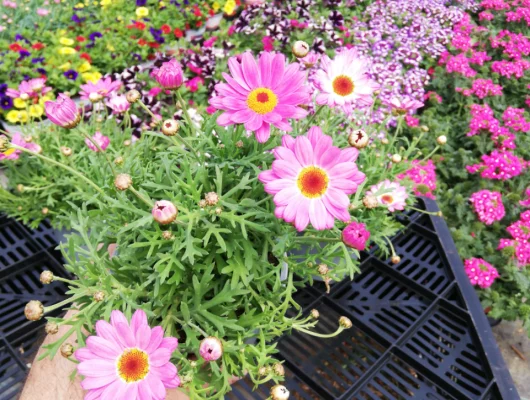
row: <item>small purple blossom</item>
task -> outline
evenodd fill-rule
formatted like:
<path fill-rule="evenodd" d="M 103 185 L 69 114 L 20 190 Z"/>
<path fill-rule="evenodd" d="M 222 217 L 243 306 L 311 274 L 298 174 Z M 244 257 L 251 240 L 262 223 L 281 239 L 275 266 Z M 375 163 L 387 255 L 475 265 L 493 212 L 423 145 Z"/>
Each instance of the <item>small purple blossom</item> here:
<path fill-rule="evenodd" d="M 67 79 L 72 80 L 76 80 L 78 76 L 78 73 L 74 70 L 69 70 L 63 73 L 63 74 Z"/>

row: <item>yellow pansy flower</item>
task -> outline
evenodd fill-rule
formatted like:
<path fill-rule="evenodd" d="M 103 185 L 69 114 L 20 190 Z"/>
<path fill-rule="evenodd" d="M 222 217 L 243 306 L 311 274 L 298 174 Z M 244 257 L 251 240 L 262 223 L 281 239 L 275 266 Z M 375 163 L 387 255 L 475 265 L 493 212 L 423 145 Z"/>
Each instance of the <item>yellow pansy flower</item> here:
<path fill-rule="evenodd" d="M 216 13 L 220 8 L 220 4 L 216 1 L 215 1 L 212 6 L 213 9 Z"/>
<path fill-rule="evenodd" d="M 227 1 L 223 9 L 224 13 L 228 14 L 226 15 L 231 15 L 235 12 L 236 4 L 234 0 L 227 0 Z"/>
<path fill-rule="evenodd" d="M 75 6 L 75 8 L 84 8 L 85 6 L 85 4 L 83 3 L 77 3 Z"/>
<path fill-rule="evenodd" d="M 136 14 L 138 18 L 140 18 L 145 17 L 149 15 L 149 11 L 148 8 L 144 7 L 138 7 L 136 10 Z"/>
<path fill-rule="evenodd" d="M 58 52 L 59 54 L 64 55 L 71 55 L 76 53 L 77 52 L 74 48 L 68 47 L 63 47 L 58 50 Z"/>
<path fill-rule="evenodd" d="M 15 98 L 13 102 L 14 106 L 19 109 L 24 109 L 26 106 L 26 101 L 25 101 L 20 98 Z"/>
<path fill-rule="evenodd" d="M 161 1 L 160 3 L 159 1 L 159 8 L 162 8 L 166 6 L 165 2 Z"/>
<path fill-rule="evenodd" d="M 36 105 L 31 105 L 29 108 L 29 114 L 31 117 L 38 118 L 42 116 L 44 112 L 44 108 L 40 105 L 38 104 L 34 104 Z"/>
<path fill-rule="evenodd" d="M 14 110 L 7 112 L 6 117 L 7 121 L 13 124 L 20 122 L 18 117 L 19 111 L 15 110 Z"/>
<path fill-rule="evenodd" d="M 80 73 L 84 73 L 90 70 L 91 68 L 91 64 L 86 61 L 84 61 L 77 69 L 78 72 Z"/>
<path fill-rule="evenodd" d="M 60 69 L 64 71 L 68 70 L 69 68 L 70 70 L 71 64 L 70 62 L 67 62 L 63 64 L 58 67 Z"/>
<path fill-rule="evenodd" d="M 102 77 L 101 73 L 100 73 L 96 71 L 94 72 L 87 72 L 82 74 L 82 78 L 87 82 L 89 81 L 95 83 Z"/>
<path fill-rule="evenodd" d="M 74 40 L 68 38 L 62 37 L 59 41 L 62 45 L 66 46 L 70 46 L 74 44 Z"/>

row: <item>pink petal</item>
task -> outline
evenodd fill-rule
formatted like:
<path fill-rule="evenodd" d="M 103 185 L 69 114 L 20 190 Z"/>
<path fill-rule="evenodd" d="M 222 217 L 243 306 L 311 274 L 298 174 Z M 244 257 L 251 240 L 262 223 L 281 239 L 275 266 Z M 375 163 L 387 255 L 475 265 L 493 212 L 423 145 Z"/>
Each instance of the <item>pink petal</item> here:
<path fill-rule="evenodd" d="M 136 334 L 137 330 L 143 325 L 148 325 L 147 317 L 144 311 L 140 309 L 138 309 L 133 315 L 131 319 L 130 327 L 133 334 Z"/>
<path fill-rule="evenodd" d="M 104 376 L 110 374 L 116 374 L 116 366 L 114 361 L 101 359 L 94 359 L 81 362 L 77 367 L 78 373 L 86 377 L 95 377 Z"/>
<path fill-rule="evenodd" d="M 318 138 L 318 140 L 314 148 L 314 153 L 313 162 L 318 165 L 322 165 L 321 161 L 328 152 L 333 151 L 333 154 L 340 154 L 335 150 L 333 150 L 333 145 L 331 136 L 323 135 Z"/>
<path fill-rule="evenodd" d="M 358 149 L 357 149 L 353 147 L 349 147 L 351 148 L 343 149 L 341 152 L 340 156 L 337 160 L 337 163 L 350 162 L 354 162 L 357 160 L 359 153 Z"/>
<path fill-rule="evenodd" d="M 309 222 L 309 200 L 300 195 L 302 199 L 299 203 L 294 225 L 296 229 L 300 232 L 304 230 L 308 226 Z"/>
<path fill-rule="evenodd" d="M 274 124 L 279 122 L 282 120 L 282 116 L 278 113 L 274 111 L 268 113 L 263 115 L 263 120 L 271 124 Z"/>
<path fill-rule="evenodd" d="M 242 60 L 241 64 L 243 75 L 250 89 L 254 89 L 261 86 L 261 80 L 259 75 L 259 71 L 255 60 L 253 56 L 252 56 L 250 52 L 245 52 L 242 56 Z"/>
<path fill-rule="evenodd" d="M 176 351 L 175 350 L 178 346 L 178 339 L 173 337 L 167 337 L 162 340 L 159 347 L 162 348 L 166 348 L 170 350 L 172 352 Z"/>
<path fill-rule="evenodd" d="M 339 190 L 329 187 L 324 197 L 328 199 L 332 205 L 339 209 L 347 209 L 347 208 L 349 204 L 349 199 L 347 195 L 343 192 Z"/>
<path fill-rule="evenodd" d="M 125 316 L 122 312 L 117 310 L 113 310 L 111 313 L 111 324 L 116 328 L 117 323 L 123 323 L 128 324 L 128 321 Z"/>
<path fill-rule="evenodd" d="M 313 149 L 311 143 L 307 137 L 303 136 L 300 136 L 295 139 L 295 154 L 301 166 L 307 166 L 313 164 Z"/>
<path fill-rule="evenodd" d="M 280 53 L 276 53 L 272 61 L 271 70 L 271 77 L 273 77 L 273 81 L 272 79 L 271 84 L 272 85 L 274 90 L 274 84 L 276 81 L 276 84 L 280 82 L 284 74 L 285 62 L 285 57 L 284 55 Z"/>
<path fill-rule="evenodd" d="M 256 131 L 260 129 L 263 124 L 263 118 L 260 114 L 256 114 L 254 113 L 251 118 L 247 121 L 246 121 L 244 125 L 246 130 L 252 131 Z"/>
<path fill-rule="evenodd" d="M 263 52 L 259 59 L 259 67 L 262 84 L 263 88 L 264 87 L 270 88 L 271 84 L 272 72 L 271 74 L 273 55 L 268 52 Z"/>
<path fill-rule="evenodd" d="M 177 373 L 177 369 L 175 365 L 169 362 L 164 365 L 159 367 L 153 367 L 152 371 L 163 381 L 166 380 L 170 380 L 175 377 Z"/>
<path fill-rule="evenodd" d="M 288 148 L 281 146 L 279 147 L 278 147 L 273 150 L 273 154 L 275 155 L 276 159 L 281 159 L 293 164 L 298 168 L 303 168 L 300 164 L 293 151 Z"/>
<path fill-rule="evenodd" d="M 333 179 L 330 183 L 330 187 L 341 190 L 348 194 L 352 194 L 353 193 L 357 190 L 358 184 L 354 181 L 347 179 Z"/>
<path fill-rule="evenodd" d="M 271 170 L 267 170 L 262 172 L 258 175 L 258 179 L 264 184 L 275 180 L 280 178 Z"/>
<path fill-rule="evenodd" d="M 321 167 L 326 169 L 336 164 L 336 161 L 340 155 L 340 149 L 339 149 L 335 147 L 330 147 L 328 151 L 321 155 L 319 160 L 318 161 L 318 165 Z"/>
<path fill-rule="evenodd" d="M 294 152 L 295 139 L 292 136 L 288 135 L 284 135 L 282 138 L 282 146 L 286 147 L 292 151 Z"/>
<path fill-rule="evenodd" d="M 164 399 L 166 394 L 166 390 L 164 386 L 159 377 L 154 374 L 148 374 L 145 380 L 149 385 L 149 387 L 154 398 L 158 400 L 159 399 Z"/>
<path fill-rule="evenodd" d="M 84 400 L 99 400 L 101 399 L 101 395 L 106 388 L 106 386 L 105 386 L 98 389 L 93 389 L 89 391 L 85 394 Z"/>
<path fill-rule="evenodd" d="M 115 359 L 121 353 L 121 349 L 115 344 L 107 340 L 97 336 L 91 336 L 87 338 L 86 343 L 89 350 L 94 354 L 102 358 L 109 359 Z"/>
<path fill-rule="evenodd" d="M 154 326 L 156 327 L 152 328 L 150 342 L 148 346 L 145 350 L 148 353 L 154 352 L 160 345 L 162 341 L 164 333 L 162 327 L 160 326 Z"/>
<path fill-rule="evenodd" d="M 328 174 L 329 174 L 331 178 L 338 179 L 343 178 L 347 178 L 355 174 L 358 170 L 357 171 L 357 166 L 355 163 L 349 162 L 344 162 L 346 163 L 335 164 L 332 168 L 328 170 Z"/>
<path fill-rule="evenodd" d="M 293 180 L 285 179 L 276 179 L 276 180 L 266 183 L 264 187 L 266 192 L 272 195 L 276 194 L 280 191 L 287 188 L 292 187 L 296 184 Z"/>
<path fill-rule="evenodd" d="M 169 380 L 163 380 L 163 383 L 166 388 L 175 388 L 180 386 L 181 384 L 180 376 L 176 375 L 171 379 Z"/>
<path fill-rule="evenodd" d="M 340 220 L 345 221 L 349 221 L 351 218 L 347 208 L 339 208 L 334 205 L 331 201 L 329 197 L 330 196 L 323 196 L 322 199 L 327 211 L 334 217 Z"/>
<path fill-rule="evenodd" d="M 221 126 L 226 126 L 230 125 L 234 123 L 231 118 L 233 114 L 232 112 L 226 112 L 218 116 L 217 121 L 217 123 Z"/>
<path fill-rule="evenodd" d="M 328 136 L 324 136 L 322 129 L 318 126 L 311 126 L 307 133 L 307 137 L 311 143 L 311 144 L 314 148 L 322 137 L 330 137 Z"/>
<path fill-rule="evenodd" d="M 116 374 L 107 374 L 106 376 L 94 377 L 86 377 L 81 383 L 81 385 L 84 390 L 88 390 L 100 388 L 108 385 L 116 380 L 120 380 L 119 379 Z"/>
<path fill-rule="evenodd" d="M 125 400 L 123 395 L 127 389 L 127 384 L 119 379 L 118 379 L 107 386 L 103 392 L 101 396 L 101 400 Z"/>
<path fill-rule="evenodd" d="M 298 199 L 302 196 L 298 195 L 291 199 L 288 204 L 287 204 L 283 213 L 283 218 L 286 222 L 293 223 L 295 220 L 298 208 L 298 203 L 299 203 Z"/>
<path fill-rule="evenodd" d="M 144 350 L 147 348 L 150 342 L 151 336 L 151 328 L 147 325 L 141 325 L 137 330 L 135 336 L 136 346 L 141 349 Z"/>
<path fill-rule="evenodd" d="M 274 202 L 276 206 L 287 206 L 296 195 L 297 197 L 300 193 L 298 188 L 296 187 L 291 187 L 284 189 L 277 193 L 274 197 Z"/>
<path fill-rule="evenodd" d="M 136 383 L 131 383 L 126 386 L 126 389 L 122 396 L 122 400 L 137 400 L 138 398 L 138 383 L 134 382 Z M 110 399 L 113 400 L 115 399 Z"/>
<path fill-rule="evenodd" d="M 259 129 L 255 131 L 255 135 L 256 139 L 259 143 L 266 143 L 270 136 L 270 125 L 267 123 L 263 123 Z"/>
<path fill-rule="evenodd" d="M 158 348 L 158 349 L 151 353 L 149 355 L 150 364 L 156 367 L 157 366 L 159 367 L 169 362 L 172 353 L 169 349 L 165 348 Z"/>
<path fill-rule="evenodd" d="M 231 57 L 228 61 L 228 66 L 231 74 L 237 82 L 239 84 L 245 89 L 249 91 L 251 90 L 244 79 L 241 67 L 241 64 L 238 62 L 236 57 Z"/>
<path fill-rule="evenodd" d="M 136 341 L 131 329 L 128 325 L 128 324 L 121 323 L 117 323 L 116 329 L 118 334 L 118 339 L 120 342 L 124 347 L 133 347 L 136 345 Z"/>
<path fill-rule="evenodd" d="M 74 354 L 75 358 L 79 361 L 82 362 L 87 360 L 98 359 L 100 358 L 94 354 L 87 348 L 81 348 L 77 350 L 76 350 Z"/>
<path fill-rule="evenodd" d="M 97 335 L 113 343 L 118 344 L 120 343 L 117 340 L 117 333 L 114 327 L 106 321 L 102 320 L 98 320 L 100 321 L 97 321 L 95 326 Z"/>
<path fill-rule="evenodd" d="M 151 400 L 153 399 L 151 389 L 150 391 L 149 383 L 145 380 L 138 382 L 138 395 L 139 399 L 137 400 Z"/>
<path fill-rule="evenodd" d="M 326 224 L 327 214 L 328 214 L 323 203 L 320 199 L 312 199 L 309 204 L 309 216 L 312 226 L 317 230 L 322 230 L 326 229 Z"/>
<path fill-rule="evenodd" d="M 281 178 L 289 178 L 293 179 L 297 177 L 299 170 L 296 165 L 283 160 L 275 160 L 272 164 L 272 169 L 277 176 Z"/>
<path fill-rule="evenodd" d="M 246 123 L 246 122 L 251 120 L 256 114 L 256 113 L 248 108 L 245 108 L 247 109 L 237 111 L 232 114 L 231 119 L 233 122 L 238 123 Z"/>

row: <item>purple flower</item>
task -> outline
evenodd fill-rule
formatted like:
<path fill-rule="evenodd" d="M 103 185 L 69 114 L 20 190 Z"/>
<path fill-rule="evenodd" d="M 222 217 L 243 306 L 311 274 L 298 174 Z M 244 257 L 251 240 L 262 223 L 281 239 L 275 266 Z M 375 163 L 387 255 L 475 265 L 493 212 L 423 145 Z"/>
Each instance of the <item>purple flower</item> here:
<path fill-rule="evenodd" d="M 13 102 L 11 98 L 6 96 L 1 96 L 0 99 L 0 107 L 5 110 L 8 110 L 12 108 L 13 104 Z"/>
<path fill-rule="evenodd" d="M 92 41 L 95 41 L 97 37 L 98 38 L 101 38 L 103 35 L 99 32 L 95 31 L 97 32 L 94 32 L 89 35 L 89 39 Z"/>
<path fill-rule="evenodd" d="M 142 61 L 142 57 L 141 55 L 136 53 L 132 53 L 132 58 L 138 61 Z"/>
<path fill-rule="evenodd" d="M 76 14 L 74 14 L 71 18 L 72 21 L 79 24 L 85 21 L 86 19 L 85 17 L 81 18 Z"/>
<path fill-rule="evenodd" d="M 24 59 L 30 56 L 32 54 L 29 51 L 25 50 L 20 50 L 19 52 L 20 56 L 18 60 L 19 61 Z"/>
<path fill-rule="evenodd" d="M 72 80 L 76 80 L 78 76 L 78 73 L 74 70 L 69 70 L 65 72 L 63 74 L 67 79 Z"/>
<path fill-rule="evenodd" d="M 31 62 L 32 62 L 32 64 L 42 63 L 45 59 L 44 57 L 40 57 L 36 58 L 33 58 Z"/>
<path fill-rule="evenodd" d="M 2 84 L 0 84 L 0 94 L 1 94 L 5 93 L 8 87 L 8 85 L 4 83 Z"/>
<path fill-rule="evenodd" d="M 40 73 L 42 75 L 47 75 L 47 71 L 43 68 L 37 68 L 36 71 Z"/>
<path fill-rule="evenodd" d="M 147 2 L 147 0 L 136 0 L 136 6 L 140 7 L 141 6 L 145 6 Z"/>

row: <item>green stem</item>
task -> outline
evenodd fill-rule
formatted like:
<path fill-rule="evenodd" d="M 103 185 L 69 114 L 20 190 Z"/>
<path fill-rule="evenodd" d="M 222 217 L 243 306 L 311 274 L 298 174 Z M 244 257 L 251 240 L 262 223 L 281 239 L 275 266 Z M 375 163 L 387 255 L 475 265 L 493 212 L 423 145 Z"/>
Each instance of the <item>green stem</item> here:
<path fill-rule="evenodd" d="M 78 299 L 82 297 L 84 297 L 88 295 L 88 293 L 84 292 L 78 294 L 64 300 L 51 306 L 47 307 L 44 308 L 44 313 L 48 313 L 59 308 L 76 301 Z"/>
<path fill-rule="evenodd" d="M 387 236 L 383 236 L 384 238 L 388 243 L 391 249 L 391 251 L 392 257 L 396 256 L 395 250 L 391 241 Z"/>
<path fill-rule="evenodd" d="M 35 156 L 47 162 L 60 167 L 68 171 L 74 175 L 82 179 L 91 186 L 98 192 L 103 195 L 105 195 L 104 191 L 95 183 L 84 175 L 78 171 L 70 167 L 52 159 L 37 153 L 11 143 L 10 147 Z"/>
<path fill-rule="evenodd" d="M 440 148 L 440 146 L 438 145 L 421 161 L 425 161 L 431 158 Z"/>
<path fill-rule="evenodd" d="M 190 149 L 194 156 L 197 161 L 199 162 L 201 161 L 199 156 L 195 149 L 189 144 L 189 142 L 180 135 L 176 133 L 175 137 L 182 142 L 183 145 Z"/>
<path fill-rule="evenodd" d="M 418 212 L 430 215 L 436 216 L 440 216 L 439 211 L 437 212 L 432 212 L 424 210 L 419 209 L 412 206 L 408 206 L 407 208 L 411 209 Z"/>
<path fill-rule="evenodd" d="M 295 237 L 294 240 L 296 242 L 303 242 L 307 241 L 312 242 L 340 242 L 341 240 L 337 238 L 328 238 L 304 236 L 300 237 Z"/>
<path fill-rule="evenodd" d="M 196 130 L 195 126 L 191 120 L 191 118 L 188 112 L 187 106 L 179 90 L 178 91 L 177 89 L 176 94 L 178 100 L 181 105 L 183 111 L 184 117 L 186 121 L 189 126 L 190 131 L 192 134 L 192 136 L 196 136 Z"/>
<path fill-rule="evenodd" d="M 152 209 L 154 207 L 154 203 L 153 203 L 149 200 L 148 200 L 131 185 L 128 189 L 134 194 L 143 202 L 147 205 Z"/>
<path fill-rule="evenodd" d="M 398 124 L 395 132 L 390 143 L 389 149 L 392 151 L 391 149 L 397 138 L 402 129 L 403 120 L 404 120 L 403 116 L 400 116 L 398 119 Z"/>
<path fill-rule="evenodd" d="M 324 105 L 321 105 L 316 111 L 309 119 L 305 127 L 304 131 L 306 131 L 310 128 L 311 124 L 316 117 L 324 107 Z"/>
<path fill-rule="evenodd" d="M 334 337 L 338 335 L 343 331 L 346 329 L 340 326 L 339 327 L 335 332 L 328 334 L 322 334 L 318 333 L 299 327 L 293 327 L 293 328 L 299 331 L 307 334 L 313 336 L 321 338 L 330 338 Z"/>
<path fill-rule="evenodd" d="M 154 122 L 158 124 L 159 122 L 159 120 L 149 108 L 140 100 L 138 100 L 137 103 L 152 117 L 153 121 Z"/>
<path fill-rule="evenodd" d="M 183 327 L 186 325 L 188 325 L 199 332 L 200 333 L 205 337 L 211 336 L 208 333 L 203 330 L 198 326 L 191 322 L 186 322 L 182 321 L 177 318 L 173 316 L 173 317 L 177 323 L 178 322 Z"/>
<path fill-rule="evenodd" d="M 87 134 L 84 130 L 80 130 L 83 136 L 91 142 L 98 150 L 101 154 L 103 154 L 111 170 L 113 175 L 116 175 L 113 165 L 107 154 L 93 138 Z"/>

